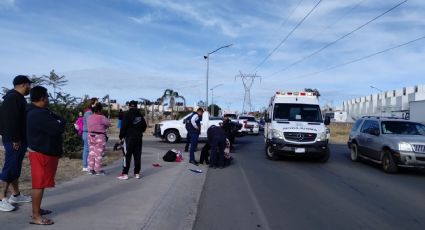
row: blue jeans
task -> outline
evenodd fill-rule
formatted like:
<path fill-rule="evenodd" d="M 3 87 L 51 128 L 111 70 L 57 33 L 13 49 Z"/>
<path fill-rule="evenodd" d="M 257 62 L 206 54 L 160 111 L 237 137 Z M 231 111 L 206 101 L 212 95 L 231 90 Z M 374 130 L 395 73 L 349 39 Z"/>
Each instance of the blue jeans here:
<path fill-rule="evenodd" d="M 88 132 L 83 132 L 82 139 L 83 137 L 83 142 L 84 144 L 82 157 L 83 159 L 83 168 L 87 168 L 88 166 L 88 156 L 89 152 L 88 139 Z"/>
<path fill-rule="evenodd" d="M 13 143 L 8 141 L 3 141 L 3 143 L 5 151 L 5 159 L 3 169 L 0 175 L 0 180 L 10 183 L 16 180 L 20 177 L 21 173 L 23 159 L 24 159 L 27 149 L 27 144 L 25 143 L 21 143 L 19 150 L 14 150 L 13 147 Z"/>
<path fill-rule="evenodd" d="M 190 161 L 195 160 L 195 156 L 194 154 L 196 150 L 198 142 L 199 137 L 199 133 L 196 131 L 191 131 L 190 134 L 190 159 L 189 159 Z"/>

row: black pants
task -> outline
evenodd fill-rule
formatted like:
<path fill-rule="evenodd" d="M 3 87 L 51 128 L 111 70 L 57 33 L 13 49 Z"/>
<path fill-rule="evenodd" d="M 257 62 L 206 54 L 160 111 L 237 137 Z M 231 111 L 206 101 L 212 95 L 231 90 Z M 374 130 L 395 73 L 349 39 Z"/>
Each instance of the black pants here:
<path fill-rule="evenodd" d="M 124 155 L 123 160 L 123 167 L 122 174 L 128 174 L 131 162 L 132 156 L 134 157 L 134 174 L 138 174 L 140 173 L 141 165 L 142 143 L 142 139 L 128 138 L 126 138 L 123 147 L 124 145 L 123 152 Z"/>
<path fill-rule="evenodd" d="M 201 151 L 200 162 L 202 165 L 205 160 L 206 164 L 209 164 L 209 154 L 210 156 L 209 152 L 211 147 L 210 146 L 208 142 L 204 145 L 204 146 Z"/>
<path fill-rule="evenodd" d="M 210 143 L 211 147 L 210 162 L 210 166 L 213 166 L 224 167 L 224 151 L 226 144 L 226 140 L 224 136 L 216 136 L 218 137 L 213 137 Z"/>

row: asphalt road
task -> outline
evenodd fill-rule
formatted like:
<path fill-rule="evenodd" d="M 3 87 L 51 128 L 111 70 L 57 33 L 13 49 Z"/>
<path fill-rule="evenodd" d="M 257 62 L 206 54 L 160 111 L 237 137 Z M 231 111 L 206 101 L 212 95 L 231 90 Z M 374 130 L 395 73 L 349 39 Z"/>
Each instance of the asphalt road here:
<path fill-rule="evenodd" d="M 261 136 L 240 138 L 235 155 L 236 160 L 232 166 L 224 169 L 209 170 L 199 205 L 194 229 L 292 229 L 425 229 L 425 172 L 417 170 L 402 170 L 399 174 L 393 175 L 383 173 L 379 166 L 370 163 L 356 162 L 351 162 L 349 158 L 349 151 L 345 145 L 331 145 L 331 157 L 329 162 L 324 164 L 304 159 L 288 159 L 277 161 L 270 161 L 265 158 L 263 141 Z"/>

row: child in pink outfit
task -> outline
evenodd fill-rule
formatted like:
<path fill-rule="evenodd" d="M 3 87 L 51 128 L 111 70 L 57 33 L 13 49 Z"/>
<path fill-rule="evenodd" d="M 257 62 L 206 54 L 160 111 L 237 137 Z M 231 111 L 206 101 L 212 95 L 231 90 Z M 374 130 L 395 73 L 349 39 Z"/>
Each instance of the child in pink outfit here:
<path fill-rule="evenodd" d="M 102 164 L 102 157 L 103 157 L 107 140 L 107 134 L 106 136 L 107 129 L 111 124 L 109 120 L 102 114 L 102 107 L 100 102 L 93 107 L 93 114 L 89 116 L 87 120 L 88 134 L 89 153 L 88 158 L 88 169 L 90 174 L 103 175 L 105 174 L 101 168 Z"/>
<path fill-rule="evenodd" d="M 84 119 L 82 112 L 79 112 L 79 116 L 75 123 L 74 124 L 75 129 L 76 129 L 79 136 L 81 137 L 83 133 Z"/>

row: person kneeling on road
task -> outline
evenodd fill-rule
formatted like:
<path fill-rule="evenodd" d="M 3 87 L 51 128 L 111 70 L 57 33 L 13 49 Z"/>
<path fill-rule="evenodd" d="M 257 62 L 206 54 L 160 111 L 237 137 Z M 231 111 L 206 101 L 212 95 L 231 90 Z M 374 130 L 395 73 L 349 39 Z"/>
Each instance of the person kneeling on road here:
<path fill-rule="evenodd" d="M 140 179 L 141 162 L 142 146 L 143 134 L 146 130 L 147 126 L 146 122 L 139 109 L 137 109 L 137 101 L 130 101 L 129 106 L 129 111 L 124 114 L 123 118 L 122 127 L 121 126 L 119 137 L 124 146 L 123 151 L 123 165 L 122 174 L 116 178 L 122 180 L 127 180 L 132 156 L 133 156 L 134 160 L 134 175 L 136 179 Z"/>
<path fill-rule="evenodd" d="M 29 157 L 31 167 L 32 187 L 32 219 L 29 224 L 44 225 L 50 225 L 55 223 L 53 221 L 42 216 L 52 213 L 51 211 L 41 209 L 41 204 L 45 188 L 55 187 L 55 176 L 57 169 L 59 159 L 63 153 L 63 142 L 62 135 L 65 130 L 66 121 L 62 118 L 54 114 L 47 108 L 49 103 L 47 89 L 40 86 L 35 86 L 30 93 L 30 98 L 32 103 L 27 110 L 27 131 L 28 145 L 30 150 Z"/>
<path fill-rule="evenodd" d="M 226 145 L 226 136 L 224 131 L 221 127 L 212 125 L 207 131 L 207 133 L 208 141 L 211 147 L 210 162 L 209 168 L 214 168 L 218 167 L 223 168 L 224 166 L 224 152 Z"/>

